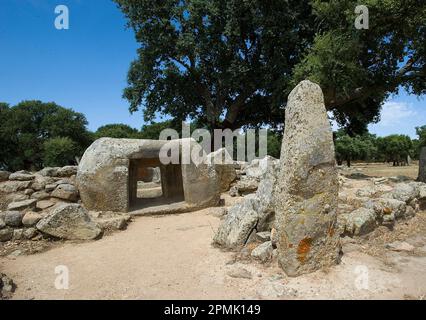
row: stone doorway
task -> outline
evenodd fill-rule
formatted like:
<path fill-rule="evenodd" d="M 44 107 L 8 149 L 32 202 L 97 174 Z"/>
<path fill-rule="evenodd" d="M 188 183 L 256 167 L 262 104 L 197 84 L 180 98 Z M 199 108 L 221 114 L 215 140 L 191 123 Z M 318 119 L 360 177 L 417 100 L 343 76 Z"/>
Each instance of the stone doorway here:
<path fill-rule="evenodd" d="M 137 210 L 149 207 L 158 206 L 184 201 L 184 192 L 181 165 L 162 165 L 158 158 L 145 158 L 141 159 L 134 159 L 130 161 L 129 172 L 129 200 L 130 210 Z"/>

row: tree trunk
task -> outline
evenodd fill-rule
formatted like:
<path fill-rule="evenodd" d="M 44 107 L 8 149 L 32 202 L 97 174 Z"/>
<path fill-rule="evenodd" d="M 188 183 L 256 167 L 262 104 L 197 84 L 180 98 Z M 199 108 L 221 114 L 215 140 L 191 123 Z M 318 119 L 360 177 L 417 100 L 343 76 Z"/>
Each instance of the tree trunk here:
<path fill-rule="evenodd" d="M 422 147 L 420 154 L 419 161 L 419 170 L 418 181 L 426 183 L 426 147 Z"/>
<path fill-rule="evenodd" d="M 349 158 L 345 161 L 347 162 L 347 166 L 350 167 L 351 167 L 351 159 Z"/>

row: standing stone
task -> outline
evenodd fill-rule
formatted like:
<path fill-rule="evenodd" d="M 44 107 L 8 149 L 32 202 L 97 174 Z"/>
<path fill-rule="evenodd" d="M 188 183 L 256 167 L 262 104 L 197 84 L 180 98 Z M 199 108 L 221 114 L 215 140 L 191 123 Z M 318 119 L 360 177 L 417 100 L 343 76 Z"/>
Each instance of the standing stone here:
<path fill-rule="evenodd" d="M 420 154 L 419 163 L 419 170 L 418 181 L 426 183 L 426 147 L 422 147 Z"/>
<path fill-rule="evenodd" d="M 339 235 L 335 230 L 336 226 L 338 191 L 338 175 L 335 162 L 335 155 L 332 132 L 325 108 L 323 94 L 319 86 L 309 81 L 303 81 L 290 93 L 286 109 L 285 128 L 280 166 L 281 168 L 277 184 L 276 195 L 276 211 L 278 238 L 278 259 L 280 265 L 289 276 L 297 276 L 317 270 L 335 264 L 339 261 L 340 246 Z"/>

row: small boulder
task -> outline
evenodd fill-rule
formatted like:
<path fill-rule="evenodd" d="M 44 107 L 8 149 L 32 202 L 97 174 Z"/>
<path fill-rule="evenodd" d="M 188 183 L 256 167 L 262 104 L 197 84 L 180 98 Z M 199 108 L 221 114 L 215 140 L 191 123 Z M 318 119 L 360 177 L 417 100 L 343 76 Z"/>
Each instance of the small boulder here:
<path fill-rule="evenodd" d="M 51 196 L 57 198 L 69 201 L 77 201 L 78 197 L 78 192 L 75 186 L 70 184 L 61 184 L 56 187 L 56 189 L 52 192 Z"/>
<path fill-rule="evenodd" d="M 38 191 L 34 193 L 31 196 L 32 199 L 36 199 L 38 201 L 46 199 L 50 197 L 50 194 L 45 191 Z"/>
<path fill-rule="evenodd" d="M 268 242 L 263 243 L 257 247 L 252 251 L 251 256 L 262 261 L 262 262 L 266 262 L 270 260 L 272 258 L 272 254 L 273 250 L 272 243 L 271 241 L 266 241 Z"/>
<path fill-rule="evenodd" d="M 117 216 L 119 217 L 100 218 L 96 219 L 96 223 L 104 230 L 123 230 L 126 228 L 127 224 L 127 219 L 124 217 Z"/>
<path fill-rule="evenodd" d="M 98 225 L 92 221 L 88 213 L 88 211 L 78 204 L 62 204 L 52 210 L 50 214 L 39 221 L 36 226 L 38 230 L 44 233 L 58 238 L 72 240 L 91 240 L 96 238 L 100 235 L 102 231 Z"/>
<path fill-rule="evenodd" d="M 236 268 L 235 268 L 227 272 L 227 275 L 233 278 L 252 279 L 252 275 L 251 272 L 244 268 L 240 267 Z"/>
<path fill-rule="evenodd" d="M 10 174 L 9 179 L 9 180 L 16 181 L 30 181 L 34 180 L 35 176 L 29 172 L 25 171 L 20 171 Z"/>
<path fill-rule="evenodd" d="M 47 177 L 56 177 L 59 169 L 59 167 L 47 167 L 37 172 L 37 173 L 42 176 Z"/>
<path fill-rule="evenodd" d="M 54 206 L 55 204 L 55 202 L 48 200 L 40 200 L 42 201 L 38 201 L 36 205 L 36 208 L 40 210 L 45 210 L 49 208 Z"/>
<path fill-rule="evenodd" d="M 42 218 L 43 217 L 39 214 L 34 212 L 28 212 L 23 216 L 22 221 L 23 225 L 27 227 L 31 227 L 37 224 Z"/>
<path fill-rule="evenodd" d="M 11 173 L 7 171 L 1 171 L 0 169 L 0 182 L 6 181 L 8 180 Z"/>
<path fill-rule="evenodd" d="M 57 171 L 57 176 L 60 177 L 70 177 L 77 174 L 78 166 L 64 166 L 66 167 L 59 168 Z"/>
<path fill-rule="evenodd" d="M 358 236 L 366 234 L 374 230 L 377 226 L 376 219 L 376 215 L 374 211 L 375 210 L 363 208 L 360 208 L 348 214 L 343 214 L 338 217 L 338 224 L 344 225 L 344 228 L 341 228 L 346 232 Z"/>
<path fill-rule="evenodd" d="M 33 199 L 30 199 L 26 200 L 17 202 L 13 202 L 8 205 L 8 210 L 14 211 L 14 210 L 18 211 L 19 210 L 34 209 L 36 204 L 37 200 Z"/>
<path fill-rule="evenodd" d="M 28 240 L 30 240 L 34 238 L 38 233 L 36 229 L 34 228 L 28 228 L 23 231 L 23 237 Z"/>
<path fill-rule="evenodd" d="M 23 212 L 17 211 L 6 211 L 3 218 L 6 225 L 12 227 L 18 227 L 22 226 L 22 220 L 25 214 Z"/>
<path fill-rule="evenodd" d="M 415 247 L 410 244 L 406 242 L 397 241 L 390 244 L 387 244 L 386 247 L 387 248 L 393 251 L 402 252 L 410 252 L 414 251 Z"/>
<path fill-rule="evenodd" d="M 263 231 L 265 232 L 260 232 L 256 233 L 256 236 L 259 241 L 263 242 L 270 241 L 271 239 L 271 232 L 267 231 Z"/>
<path fill-rule="evenodd" d="M 5 228 L 0 230 L 0 242 L 5 242 L 11 240 L 13 237 L 13 233 L 14 233 L 12 228 Z"/>
<path fill-rule="evenodd" d="M 22 191 L 29 188 L 31 184 L 31 181 L 6 181 L 1 183 L 0 184 L 0 193 L 14 193 L 20 191 Z"/>

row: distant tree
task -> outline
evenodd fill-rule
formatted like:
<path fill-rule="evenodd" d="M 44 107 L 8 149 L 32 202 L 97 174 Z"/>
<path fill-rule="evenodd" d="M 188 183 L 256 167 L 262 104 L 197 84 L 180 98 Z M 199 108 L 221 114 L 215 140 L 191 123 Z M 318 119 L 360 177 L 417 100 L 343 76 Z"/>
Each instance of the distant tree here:
<path fill-rule="evenodd" d="M 44 166 L 63 166 L 75 164 L 75 158 L 78 153 L 79 148 L 77 144 L 71 139 L 67 137 L 58 137 L 56 138 L 52 138 L 44 142 L 43 163 Z"/>
<path fill-rule="evenodd" d="M 102 126 L 98 128 L 94 135 L 96 139 L 103 138 L 101 137 L 118 138 L 139 138 L 140 134 L 138 130 L 133 128 L 128 125 L 122 124 L 107 124 L 109 125 Z"/>
<path fill-rule="evenodd" d="M 338 135 L 338 136 L 335 141 L 335 145 L 336 159 L 339 165 L 341 165 L 345 160 L 348 167 L 352 166 L 351 165 L 351 161 L 356 159 L 357 158 L 359 154 L 359 150 L 354 138 L 353 138 L 348 135 Z"/>
<path fill-rule="evenodd" d="M 413 144 L 410 137 L 403 135 L 398 135 L 394 134 L 378 139 L 378 152 L 382 154 L 386 162 L 392 162 L 394 166 L 397 166 L 407 164 L 407 156 L 412 155 L 413 149 Z"/>
<path fill-rule="evenodd" d="M 12 171 L 24 169 L 38 169 L 43 166 L 44 150 L 44 142 L 50 139 L 59 137 L 71 139 L 76 145 L 75 156 L 81 156 L 86 148 L 91 144 L 92 138 L 86 127 L 87 121 L 84 115 L 62 107 L 54 103 L 44 103 L 40 101 L 24 101 L 15 106 L 7 108 L 3 105 L 1 114 L 5 113 L 2 120 L 0 132 L 0 145 L 5 146 L 7 151 L 2 154 L 1 162 L 3 167 Z"/>

